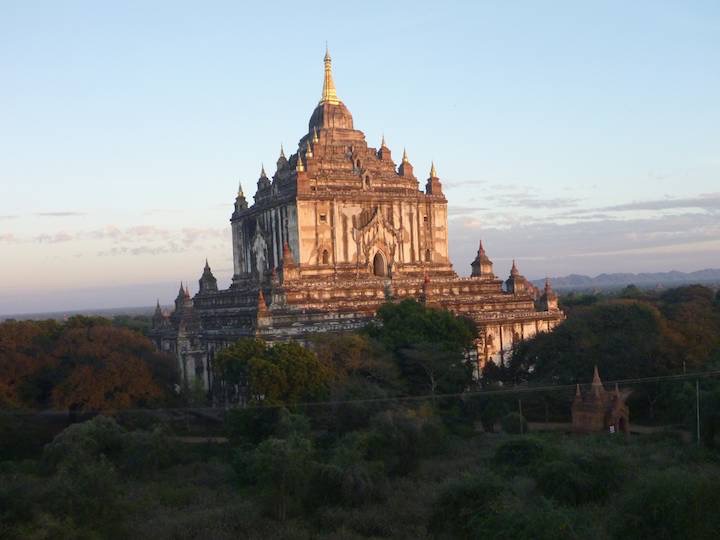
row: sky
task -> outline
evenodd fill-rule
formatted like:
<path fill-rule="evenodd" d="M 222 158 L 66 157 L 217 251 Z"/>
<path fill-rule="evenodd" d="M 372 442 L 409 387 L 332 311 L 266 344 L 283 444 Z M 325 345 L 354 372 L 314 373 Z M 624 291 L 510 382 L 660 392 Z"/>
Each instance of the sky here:
<path fill-rule="evenodd" d="M 0 314 L 60 310 L 170 303 L 182 279 L 195 291 L 206 256 L 222 286 L 228 286 L 232 271 L 229 219 L 239 180 L 250 200 L 263 162 L 271 175 L 282 143 L 288 153 L 294 152 L 321 93 L 325 44 L 329 43 L 337 92 L 372 146 L 378 146 L 382 133 L 397 160 L 404 147 L 423 186 L 433 159 L 449 202 L 450 257 L 458 274 L 468 274 L 480 237 L 501 278 L 508 273 L 513 257 L 528 278 L 609 272 L 690 271 L 720 266 L 720 7 L 717 1 L 389 2 L 323 3 L 138 1 L 106 2 L 0 1 Z"/>

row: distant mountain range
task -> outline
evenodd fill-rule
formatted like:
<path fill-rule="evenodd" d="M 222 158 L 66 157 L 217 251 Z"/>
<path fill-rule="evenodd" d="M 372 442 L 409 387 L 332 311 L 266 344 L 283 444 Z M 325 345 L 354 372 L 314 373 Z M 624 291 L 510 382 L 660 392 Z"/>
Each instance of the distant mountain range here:
<path fill-rule="evenodd" d="M 583 289 L 606 288 L 618 288 L 633 284 L 639 287 L 674 286 L 693 283 L 714 284 L 720 284 L 720 269 L 706 269 L 688 273 L 676 271 L 651 273 L 605 273 L 592 277 L 584 275 L 572 274 L 567 276 L 550 278 L 553 288 L 560 289 Z M 532 283 L 541 288 L 544 284 L 544 279 L 532 280 Z"/>

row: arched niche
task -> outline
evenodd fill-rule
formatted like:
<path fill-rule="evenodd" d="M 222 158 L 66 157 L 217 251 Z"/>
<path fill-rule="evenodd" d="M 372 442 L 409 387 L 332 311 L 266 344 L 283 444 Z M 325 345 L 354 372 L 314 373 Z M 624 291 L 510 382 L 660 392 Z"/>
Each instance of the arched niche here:
<path fill-rule="evenodd" d="M 387 273 L 387 266 L 385 258 L 382 253 L 383 252 L 378 251 L 375 255 L 373 261 L 373 274 L 378 277 L 386 277 Z"/>

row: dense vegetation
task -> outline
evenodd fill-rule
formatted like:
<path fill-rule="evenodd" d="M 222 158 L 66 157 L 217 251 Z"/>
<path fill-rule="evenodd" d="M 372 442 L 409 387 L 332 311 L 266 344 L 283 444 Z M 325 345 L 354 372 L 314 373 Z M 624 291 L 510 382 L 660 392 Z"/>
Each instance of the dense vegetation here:
<path fill-rule="evenodd" d="M 0 324 L 0 408 L 91 410 L 116 409 L 165 403 L 169 400 L 178 379 L 174 360 L 168 356 L 157 352 L 150 341 L 135 331 L 102 318 L 75 316 L 62 324 L 55 321 L 10 321 Z"/>
<path fill-rule="evenodd" d="M 318 336 L 309 350 L 291 344 L 268 347 L 260 340 L 241 340 L 216 356 L 214 402 L 229 408 L 216 418 L 205 411 L 120 413 L 71 424 L 35 452 L 17 453 L 17 442 L 33 422 L 0 412 L 0 538 L 478 538 L 716 538 L 720 532 L 720 455 L 713 445 L 720 426 L 720 385 L 712 378 L 702 378 L 702 432 L 705 445 L 693 445 L 694 384 L 686 381 L 636 387 L 637 405 L 680 426 L 648 435 L 579 437 L 538 431 L 534 399 L 567 421 L 571 392 L 514 393 L 533 384 L 587 382 L 596 363 L 607 380 L 680 373 L 713 369 L 720 349 L 719 299 L 706 289 L 691 287 L 649 295 L 630 289 L 620 298 L 578 297 L 565 299 L 569 318 L 558 330 L 522 345 L 508 367 L 487 372 L 482 389 L 475 387 L 463 355 L 474 334 L 472 323 L 409 301 L 382 307 L 377 323 L 355 334 Z M 154 352 L 142 335 L 92 319 L 77 319 L 64 323 L 7 323 L 0 326 L 0 375 L 7 410 L 36 406 L 91 408 L 100 395 L 116 410 L 147 404 L 173 404 L 193 396 L 177 396 L 171 389 L 167 358 Z M 111 374 L 120 356 L 144 368 L 147 381 L 139 390 L 104 386 L 94 392 L 92 380 Z M 66 388 L 74 389 L 74 399 L 65 402 Z"/>

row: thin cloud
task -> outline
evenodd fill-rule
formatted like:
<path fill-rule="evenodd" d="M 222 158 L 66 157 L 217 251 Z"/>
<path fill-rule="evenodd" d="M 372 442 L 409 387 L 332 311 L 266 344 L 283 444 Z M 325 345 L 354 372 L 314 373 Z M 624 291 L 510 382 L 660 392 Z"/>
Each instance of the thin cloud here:
<path fill-rule="evenodd" d="M 88 214 L 84 212 L 66 211 L 57 211 L 55 212 L 41 212 L 35 213 L 36 216 L 45 217 L 69 217 L 84 216 Z"/>
<path fill-rule="evenodd" d="M 16 215 L 0 215 L 0 221 L 4 220 L 8 220 L 15 219 L 19 216 Z"/>
<path fill-rule="evenodd" d="M 602 211 L 620 211 L 653 210 L 689 209 L 692 208 L 708 210 L 720 210 L 720 193 L 709 193 L 699 195 L 695 197 L 681 198 L 671 198 L 641 201 L 599 208 L 595 210 Z"/>
<path fill-rule="evenodd" d="M 46 234 L 39 235 L 34 237 L 34 240 L 39 243 L 53 244 L 58 243 L 68 242 L 76 239 L 76 236 L 65 232 L 61 232 L 52 235 Z"/>
<path fill-rule="evenodd" d="M 5 243 L 9 244 L 14 243 L 18 243 L 19 239 L 13 234 L 9 233 L 3 233 L 5 234 L 0 234 L 0 243 Z"/>

